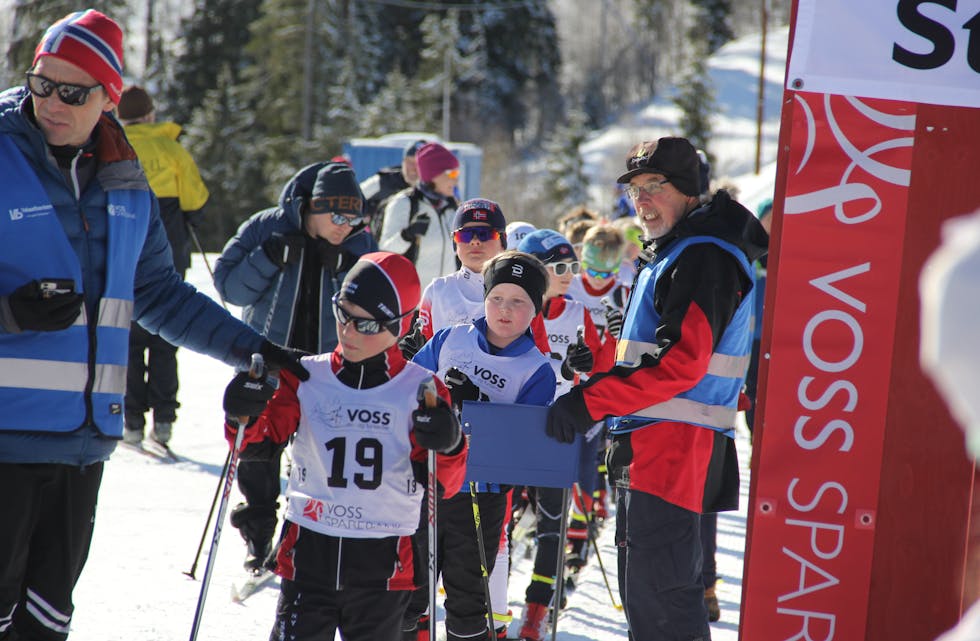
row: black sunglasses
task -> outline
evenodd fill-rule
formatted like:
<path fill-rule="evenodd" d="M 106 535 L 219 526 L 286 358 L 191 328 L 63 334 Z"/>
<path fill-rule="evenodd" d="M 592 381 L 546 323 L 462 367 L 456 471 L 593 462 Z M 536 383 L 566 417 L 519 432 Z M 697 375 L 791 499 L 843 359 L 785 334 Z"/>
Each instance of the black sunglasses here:
<path fill-rule="evenodd" d="M 390 326 L 398 323 L 406 316 L 411 313 L 403 314 L 395 318 L 382 320 L 371 318 L 356 317 L 345 311 L 339 304 L 341 293 L 340 291 L 332 296 L 333 309 L 336 320 L 343 326 L 353 323 L 355 330 L 359 333 L 366 335 L 375 335 L 385 330 Z"/>
<path fill-rule="evenodd" d="M 34 95 L 46 99 L 56 92 L 62 103 L 72 106 L 81 106 L 86 103 L 91 92 L 101 87 L 101 83 L 91 87 L 65 83 L 60 83 L 38 74 L 26 72 L 28 90 Z"/>

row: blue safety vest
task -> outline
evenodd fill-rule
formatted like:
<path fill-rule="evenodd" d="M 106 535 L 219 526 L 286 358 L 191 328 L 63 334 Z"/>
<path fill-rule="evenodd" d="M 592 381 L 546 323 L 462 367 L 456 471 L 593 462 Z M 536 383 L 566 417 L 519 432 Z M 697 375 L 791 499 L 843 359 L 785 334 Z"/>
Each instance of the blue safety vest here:
<path fill-rule="evenodd" d="M 733 437 L 738 398 L 743 385 L 750 357 L 752 332 L 753 294 L 751 290 L 742 300 L 711 357 L 706 375 L 692 388 L 666 401 L 649 406 L 627 416 L 611 419 L 610 428 L 613 433 L 625 433 L 660 422 L 682 422 L 709 428 Z M 657 256 L 657 260 L 644 266 L 639 275 L 625 317 L 622 336 L 617 345 L 617 366 L 636 367 L 644 354 L 653 354 L 659 345 L 649 342 L 661 321 L 650 300 L 643 299 L 653 296 L 658 282 L 669 270 L 685 248 L 695 244 L 712 243 L 727 251 L 735 257 L 748 278 L 754 280 L 753 271 L 742 251 L 732 244 L 711 236 L 691 236 L 675 242 Z M 636 312 L 642 304 L 643 313 Z"/>
<path fill-rule="evenodd" d="M 0 333 L 0 431 L 68 432 L 85 425 L 87 415 L 101 433 L 115 438 L 122 435 L 129 329 L 133 311 L 133 292 L 135 269 L 148 229 L 151 202 L 148 189 L 114 189 L 107 192 L 108 241 L 105 291 L 99 302 L 96 320 L 88 319 L 83 305 L 81 316 L 67 330 L 51 332 Z M 0 195 L 0 295 L 7 295 L 31 280 L 74 279 L 76 291 L 82 292 L 82 267 L 46 191 L 17 146 L 8 136 L 0 136 L 0 176 L 4 176 L 4 187 Z"/>

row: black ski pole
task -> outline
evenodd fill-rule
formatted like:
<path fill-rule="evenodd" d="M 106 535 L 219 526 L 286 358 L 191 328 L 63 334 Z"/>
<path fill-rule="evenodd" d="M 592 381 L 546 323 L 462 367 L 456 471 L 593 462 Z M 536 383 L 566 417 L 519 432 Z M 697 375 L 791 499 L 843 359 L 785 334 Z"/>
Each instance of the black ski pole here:
<path fill-rule="evenodd" d="M 213 572 L 217 549 L 230 496 L 235 478 L 240 451 L 244 440 L 247 417 L 233 418 L 237 423 L 235 444 L 230 456 L 228 469 L 219 506 L 207 562 L 190 635 L 189 641 L 196 641 L 199 630 L 210 581 Z M 256 353 L 251 356 L 250 376 L 255 379 L 261 378 L 265 373 L 264 359 L 260 354 Z"/>
<path fill-rule="evenodd" d="M 202 532 L 193 563 L 189 571 L 183 573 L 192 579 L 196 579 L 196 570 L 206 537 L 220 493 L 225 481 L 225 476 L 228 471 L 231 454 L 230 450 L 226 457 L 220 477 L 210 506 L 208 516 L 204 528 Z"/>
<path fill-rule="evenodd" d="M 213 283 L 215 279 L 214 273 L 209 262 L 205 252 L 194 229 L 191 225 L 185 225 L 186 228 L 192 240 L 203 259 L 205 265 Z M 218 297 L 223 307 L 227 310 L 227 305 L 219 292 Z"/>
<path fill-rule="evenodd" d="M 569 488 L 564 488 L 562 494 L 562 504 L 559 539 L 558 558 L 554 596 L 554 605 L 552 609 L 553 614 L 551 640 L 555 641 L 557 633 L 558 620 L 564 591 L 564 579 L 565 553 L 568 523 L 568 515 L 571 494 Z"/>
<path fill-rule="evenodd" d="M 437 536 L 438 532 L 437 519 L 437 454 L 435 450 L 428 450 L 427 486 L 426 491 L 428 531 L 428 572 L 429 630 L 430 638 L 435 639 L 436 635 L 437 590 L 438 575 Z M 437 403 L 437 392 L 432 378 L 420 383 L 417 394 L 419 402 L 430 408 L 434 408 Z"/>
<path fill-rule="evenodd" d="M 469 485 L 479 556 L 481 567 L 481 575 L 487 609 L 488 625 L 488 637 L 489 641 L 495 641 L 496 638 L 494 624 L 494 620 L 489 583 L 489 573 L 487 569 L 488 564 L 485 550 L 478 499 L 476 488 L 476 483 L 471 481 Z M 433 634 L 431 638 L 436 638 Z"/>
<path fill-rule="evenodd" d="M 590 510 L 584 510 L 585 502 L 583 498 L 582 503 L 587 526 L 587 536 L 593 547 L 596 557 L 599 566 L 613 606 L 618 611 L 623 611 L 623 605 L 617 604 L 603 563 L 595 535 L 593 524 L 594 524 L 592 514 Z M 584 497 L 584 493 L 579 490 L 579 496 Z"/>

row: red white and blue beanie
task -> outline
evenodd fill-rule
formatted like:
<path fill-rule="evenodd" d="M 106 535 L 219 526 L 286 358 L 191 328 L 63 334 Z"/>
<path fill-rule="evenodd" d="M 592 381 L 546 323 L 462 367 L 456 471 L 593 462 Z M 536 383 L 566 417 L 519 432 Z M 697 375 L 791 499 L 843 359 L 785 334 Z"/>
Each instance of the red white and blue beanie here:
<path fill-rule="evenodd" d="M 421 291 L 420 282 L 415 268 L 411 261 L 402 255 L 388 252 L 373 252 L 362 255 L 348 272 L 341 286 L 340 298 L 363 308 L 374 318 L 380 321 L 402 319 L 396 336 L 400 336 L 408 332 L 411 326 L 413 312 L 419 304 Z M 396 329 L 389 327 L 394 334 Z"/>
<path fill-rule="evenodd" d="M 528 234 L 519 243 L 516 249 L 533 255 L 545 264 L 569 260 L 576 260 L 576 255 L 573 247 L 565 237 L 556 231 L 549 229 L 539 229 Z"/>
<path fill-rule="evenodd" d="M 42 56 L 53 56 L 75 65 L 85 71 L 101 84 L 113 103 L 118 103 L 122 92 L 123 50 L 123 35 L 120 26 L 109 17 L 93 9 L 70 14 L 49 27 L 36 48 L 32 68 Z"/>
<path fill-rule="evenodd" d="M 500 232 L 501 238 L 501 246 L 506 249 L 506 228 L 507 224 L 503 213 L 498 203 L 487 199 L 475 198 L 463 202 L 457 209 L 453 220 L 451 229 L 455 231 L 470 223 L 483 223 Z"/>

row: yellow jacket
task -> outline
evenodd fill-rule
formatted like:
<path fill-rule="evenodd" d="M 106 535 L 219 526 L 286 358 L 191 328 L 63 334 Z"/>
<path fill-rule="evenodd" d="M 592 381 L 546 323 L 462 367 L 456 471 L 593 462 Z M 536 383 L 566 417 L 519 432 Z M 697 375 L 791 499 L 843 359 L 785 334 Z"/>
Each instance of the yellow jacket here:
<path fill-rule="evenodd" d="M 160 122 L 158 123 L 140 123 L 125 126 L 125 133 L 136 152 L 147 176 L 151 188 L 158 198 L 177 198 L 181 210 L 186 212 L 200 210 L 207 200 L 209 193 L 202 180 L 194 160 L 177 140 L 182 128 L 174 122 Z"/>

